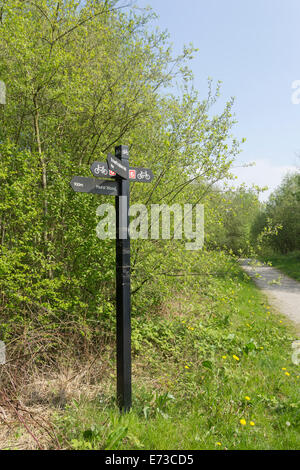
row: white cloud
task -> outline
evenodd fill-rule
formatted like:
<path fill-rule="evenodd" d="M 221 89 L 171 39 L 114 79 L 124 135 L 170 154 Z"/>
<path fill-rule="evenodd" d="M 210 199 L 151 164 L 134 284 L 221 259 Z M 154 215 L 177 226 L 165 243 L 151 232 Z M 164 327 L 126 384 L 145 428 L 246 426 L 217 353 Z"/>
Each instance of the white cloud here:
<path fill-rule="evenodd" d="M 234 184 L 237 185 L 244 183 L 250 188 L 253 184 L 263 187 L 268 186 L 268 190 L 261 193 L 260 198 L 263 201 L 267 200 L 269 196 L 274 190 L 281 183 L 284 176 L 289 173 L 293 173 L 297 170 L 297 166 L 277 166 L 272 163 L 271 160 L 265 159 L 255 160 L 255 166 L 248 167 L 244 168 L 234 168 L 232 171 L 238 178 Z"/>

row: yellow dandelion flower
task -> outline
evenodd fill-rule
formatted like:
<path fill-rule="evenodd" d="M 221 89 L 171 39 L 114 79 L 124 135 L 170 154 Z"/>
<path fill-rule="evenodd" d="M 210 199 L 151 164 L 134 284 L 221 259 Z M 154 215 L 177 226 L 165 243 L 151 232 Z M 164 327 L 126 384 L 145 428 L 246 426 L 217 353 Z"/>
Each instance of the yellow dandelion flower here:
<path fill-rule="evenodd" d="M 219 442 L 216 443 L 217 446 L 221 446 L 222 444 Z"/>
<path fill-rule="evenodd" d="M 244 419 L 240 419 L 240 424 L 243 426 L 247 425 L 246 424 L 246 420 Z"/>
<path fill-rule="evenodd" d="M 186 367 L 184 368 L 189 369 L 189 366 L 187 365 L 184 366 Z"/>
<path fill-rule="evenodd" d="M 250 424 L 251 426 L 255 426 L 255 422 L 254 421 L 250 421 Z"/>
<path fill-rule="evenodd" d="M 283 368 L 281 369 L 285 371 L 287 369 L 285 367 L 281 367 Z"/>
<path fill-rule="evenodd" d="M 249 396 L 245 396 L 245 398 L 248 402 L 249 401 L 251 400 Z"/>
<path fill-rule="evenodd" d="M 290 376 L 290 373 L 289 372 L 285 372 L 285 373 L 286 376 Z"/>
<path fill-rule="evenodd" d="M 238 356 L 234 355 L 233 354 L 233 358 L 237 361 L 239 361 L 240 360 Z"/>
<path fill-rule="evenodd" d="M 223 354 L 222 359 L 226 359 L 227 357 L 228 356 L 224 355 Z"/>

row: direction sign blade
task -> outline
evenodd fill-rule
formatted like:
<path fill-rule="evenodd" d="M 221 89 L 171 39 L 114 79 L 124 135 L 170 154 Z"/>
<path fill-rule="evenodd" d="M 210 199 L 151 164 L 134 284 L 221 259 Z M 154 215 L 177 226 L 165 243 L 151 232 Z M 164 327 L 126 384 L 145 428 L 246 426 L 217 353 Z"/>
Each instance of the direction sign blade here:
<path fill-rule="evenodd" d="M 93 178 L 84 177 L 78 176 L 74 176 L 71 181 L 70 184 L 72 188 L 75 192 L 80 192 L 96 194 L 108 195 L 119 196 L 119 186 L 118 182 L 114 181 L 100 181 Z"/>
<path fill-rule="evenodd" d="M 92 173 L 95 177 L 112 178 L 116 176 L 116 173 L 109 169 L 107 163 L 108 162 L 102 162 L 96 161 L 91 164 L 90 169 Z"/>
<path fill-rule="evenodd" d="M 146 168 L 136 167 L 130 167 L 129 170 L 129 180 L 132 182 L 138 182 L 149 183 L 153 180 L 154 176 L 151 170 Z"/>
<path fill-rule="evenodd" d="M 128 177 L 129 165 L 127 161 L 121 160 L 109 153 L 107 157 L 108 168 L 114 172 L 115 172 L 124 179 L 128 179 Z"/>
<path fill-rule="evenodd" d="M 6 87 L 4 82 L 0 80 L 0 104 L 5 105 L 6 103 Z"/>

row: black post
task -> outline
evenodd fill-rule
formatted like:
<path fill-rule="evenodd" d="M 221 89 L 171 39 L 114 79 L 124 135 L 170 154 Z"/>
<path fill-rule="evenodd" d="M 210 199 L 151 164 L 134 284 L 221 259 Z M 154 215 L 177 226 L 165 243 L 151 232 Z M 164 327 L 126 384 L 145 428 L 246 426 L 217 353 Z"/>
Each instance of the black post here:
<path fill-rule="evenodd" d="M 130 194 L 129 187 L 129 181 L 118 176 L 116 176 L 120 190 L 119 194 L 116 198 L 116 306 L 117 336 L 117 398 L 119 407 L 121 411 L 126 412 L 130 410 L 131 406 L 131 311 L 130 288 L 130 242 L 128 230 L 129 224 L 129 198 Z M 115 154 L 122 162 L 125 166 L 129 166 L 129 152 L 127 146 L 119 146 L 115 148 Z"/>

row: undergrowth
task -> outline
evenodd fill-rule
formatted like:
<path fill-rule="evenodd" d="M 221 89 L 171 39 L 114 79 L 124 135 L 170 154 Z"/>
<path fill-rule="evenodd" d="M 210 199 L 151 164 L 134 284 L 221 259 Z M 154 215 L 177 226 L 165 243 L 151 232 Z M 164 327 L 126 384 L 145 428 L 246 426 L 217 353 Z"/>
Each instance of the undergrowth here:
<path fill-rule="evenodd" d="M 130 413 L 120 415 L 115 398 L 116 379 L 114 322 L 96 336 L 73 333 L 73 337 L 57 335 L 62 344 L 56 352 L 50 348 L 37 352 L 33 361 L 22 359 L 23 350 L 14 345 L 20 359 L 1 369 L 1 377 L 9 402 L 1 400 L 2 414 L 2 448 L 123 449 L 296 449 L 300 448 L 299 367 L 292 360 L 292 345 L 297 335 L 286 319 L 275 312 L 247 275 L 243 273 L 234 258 L 218 252 L 202 255 L 202 262 L 194 274 L 170 285 L 170 294 L 156 309 L 140 312 L 134 309 L 132 319 L 133 393 L 133 405 Z M 38 331 L 28 331 L 28 345 Z M 45 416 L 45 422 L 34 422 L 38 416 Z M 22 422 L 16 411 L 23 409 Z M 31 411 L 31 421 L 25 418 Z M 13 404 L 13 410 L 7 403 Z"/>

